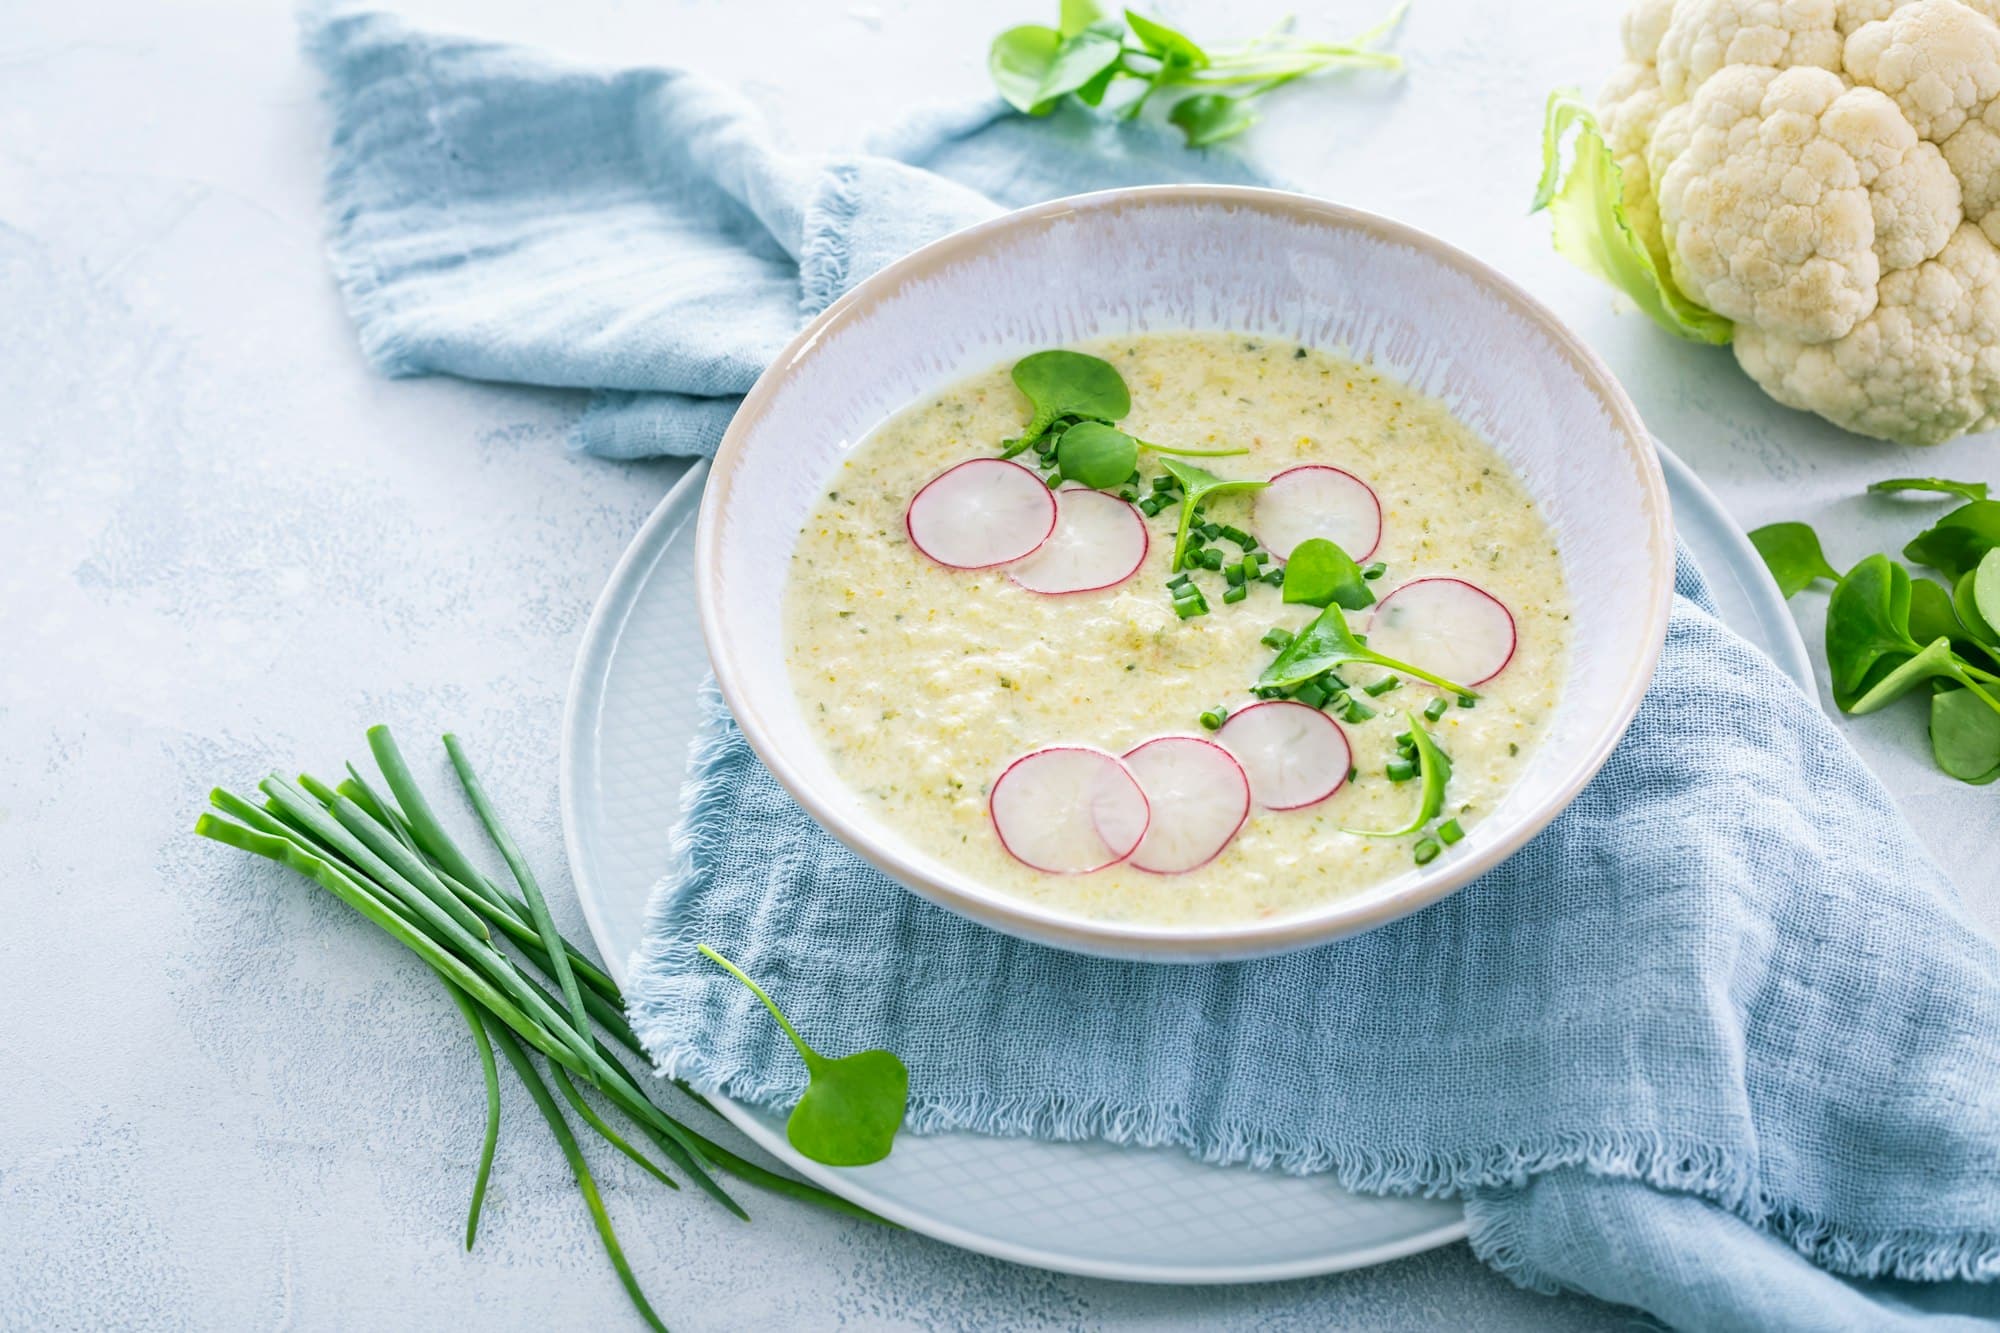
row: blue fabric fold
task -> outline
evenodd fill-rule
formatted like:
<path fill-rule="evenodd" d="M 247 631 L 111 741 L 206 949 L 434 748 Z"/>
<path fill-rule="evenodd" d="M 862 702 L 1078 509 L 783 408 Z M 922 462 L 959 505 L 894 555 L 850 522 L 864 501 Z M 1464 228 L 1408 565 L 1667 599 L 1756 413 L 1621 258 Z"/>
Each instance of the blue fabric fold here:
<path fill-rule="evenodd" d="M 766 1105 L 796 1098 L 803 1072 L 745 992 L 689 955 L 698 939 L 723 948 L 783 996 L 799 1025 L 830 1050 L 890 1045 L 912 1066 L 912 1127 L 1178 1145 L 1205 1159 L 1332 1174 L 1353 1189 L 1464 1194 L 1479 1255 L 1525 1286 L 1586 1291 L 1688 1328 L 1987 1327 L 2000 1274 L 2000 960 L 1874 780 L 1808 698 L 1712 616 L 1698 572 L 1685 565 L 1662 668 L 1629 734 L 1576 804 L 1507 864 L 1426 911 L 1352 941 L 1261 963 L 1179 969 L 1081 958 L 1002 937 L 928 905 L 882 877 L 813 825 L 763 768 L 712 694 L 708 729 L 692 759 L 682 861 L 661 888 L 629 992 L 632 1020 L 664 1071 Z M 1239 158 L 1186 153 L 1173 139 L 1075 114 L 1031 122 L 983 104 L 920 115 L 866 152 L 810 159 L 787 153 L 735 95 L 682 70 L 593 71 L 362 15 L 325 23 L 308 40 L 329 81 L 336 130 L 329 186 L 334 266 L 367 354 L 386 374 L 442 374 L 598 390 L 577 431 L 578 447 L 613 457 L 712 452 L 742 391 L 805 318 L 899 253 L 1001 208 L 1101 186 L 1186 178 L 1255 179 Z"/>

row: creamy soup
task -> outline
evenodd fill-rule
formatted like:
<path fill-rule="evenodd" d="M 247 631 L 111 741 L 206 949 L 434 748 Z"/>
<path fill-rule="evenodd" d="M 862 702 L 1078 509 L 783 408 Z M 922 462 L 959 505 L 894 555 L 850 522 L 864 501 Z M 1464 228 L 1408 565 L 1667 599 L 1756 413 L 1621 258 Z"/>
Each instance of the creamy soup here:
<path fill-rule="evenodd" d="M 1189 573 L 1207 611 L 1183 616 L 1169 587 L 1179 505 L 1142 515 L 1151 543 L 1134 575 L 1106 589 L 1048 596 L 1025 590 L 1004 569 L 941 565 L 911 543 L 906 511 L 928 481 L 967 459 L 996 457 L 1032 414 L 1003 364 L 897 413 L 855 447 L 828 481 L 792 556 L 785 610 L 788 664 L 801 707 L 839 775 L 914 846 L 1004 892 L 1085 918 L 1165 924 L 1229 924 L 1298 913 L 1425 864 L 1435 872 L 1518 777 L 1559 698 L 1569 643 L 1569 606 L 1554 538 L 1519 480 L 1492 449 L 1439 403 L 1362 364 L 1271 339 L 1206 333 L 1130 336 L 1080 346 L 1121 372 L 1132 404 L 1117 429 L 1163 446 L 1248 453 L 1186 460 L 1224 478 L 1265 479 L 1305 464 L 1328 464 L 1363 481 L 1379 501 L 1379 545 L 1365 557 L 1378 599 L 1416 580 L 1448 577 L 1474 584 L 1511 613 L 1515 644 L 1503 668 L 1476 687 L 1472 705 L 1412 677 L 1366 665 L 1341 667 L 1331 717 L 1350 749 L 1352 774 L 1331 795 L 1295 809 L 1252 808 L 1213 860 L 1179 873 L 1150 873 L 1125 860 L 1087 873 L 1051 873 L 1019 861 L 996 831 L 988 795 L 1009 764 L 1046 746 L 1084 746 L 1119 756 L 1163 734 L 1229 739 L 1204 725 L 1257 704 L 1252 688 L 1285 639 L 1323 614 L 1317 606 L 1283 603 L 1279 586 L 1248 576 L 1240 600 L 1224 601 L 1234 575 L 1199 567 Z M 1412 715 L 1451 760 L 1443 807 L 1423 831 L 1395 836 L 1419 811 L 1423 778 L 1408 775 Z M 1258 493 L 1217 496 L 1202 512 L 1207 523 L 1257 536 Z M 1161 456 L 1142 450 L 1136 494 L 1144 500 L 1165 470 Z M 1375 607 L 1344 612 L 1353 630 L 1368 635 Z M 1222 535 L 1206 543 L 1238 565 L 1241 547 Z M 1252 574 L 1275 566 L 1267 549 Z"/>

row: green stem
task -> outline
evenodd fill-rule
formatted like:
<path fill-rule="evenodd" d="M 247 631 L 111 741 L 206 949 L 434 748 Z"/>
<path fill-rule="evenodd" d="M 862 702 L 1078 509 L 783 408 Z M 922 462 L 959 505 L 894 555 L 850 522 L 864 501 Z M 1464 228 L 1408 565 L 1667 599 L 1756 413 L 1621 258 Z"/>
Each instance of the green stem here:
<path fill-rule="evenodd" d="M 1134 437 L 1135 441 L 1143 448 L 1153 452 L 1165 455 L 1188 457 L 1225 457 L 1247 455 L 1250 451 L 1246 448 L 1207 450 L 1180 448 L 1160 445 Z"/>
<path fill-rule="evenodd" d="M 589 1019 L 575 975 L 570 966 L 562 939 L 538 884 L 486 795 L 456 737 L 448 732 L 442 739 L 451 762 L 478 817 L 513 874 L 529 906 L 533 922 L 540 933 L 555 976 L 578 1032 L 589 1032 Z"/>
<path fill-rule="evenodd" d="M 678 1190 L 680 1186 L 650 1159 L 629 1143 L 584 1100 L 560 1065 L 552 1065 L 550 1071 L 565 1099 L 579 1116 L 610 1145 L 668 1187 Z"/>
<path fill-rule="evenodd" d="M 821 1058 L 804 1040 L 775 1003 L 758 984 L 732 962 L 703 942 L 697 945 L 698 951 L 723 968 L 749 989 L 763 1004 L 791 1041 L 809 1068 L 816 1068 L 821 1062 Z"/>
<path fill-rule="evenodd" d="M 474 1038 L 481 1065 L 486 1097 L 486 1116 L 483 1140 L 465 1231 L 465 1248 L 469 1251 L 473 1248 L 496 1149 L 501 1109 L 497 1073 L 492 1046 L 477 1009 L 458 986 L 440 973 L 440 980 L 466 1020 Z"/>
<path fill-rule="evenodd" d="M 648 1303 L 618 1241 L 599 1192 L 573 1133 L 524 1052 L 506 1033 L 497 1031 L 494 1035 L 500 1049 L 542 1114 L 567 1161 L 609 1257 L 631 1301 L 650 1327 L 660 1333 L 667 1333 L 666 1327 Z"/>

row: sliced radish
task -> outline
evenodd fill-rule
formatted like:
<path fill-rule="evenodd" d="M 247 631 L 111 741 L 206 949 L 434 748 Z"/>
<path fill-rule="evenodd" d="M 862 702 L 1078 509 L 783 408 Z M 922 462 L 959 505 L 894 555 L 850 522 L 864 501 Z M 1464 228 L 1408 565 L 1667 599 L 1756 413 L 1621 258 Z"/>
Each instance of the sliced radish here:
<path fill-rule="evenodd" d="M 1010 563 L 1031 554 L 1049 537 L 1057 522 L 1057 502 L 1046 486 L 1030 469 L 998 458 L 978 458 L 956 465 L 931 480 L 912 499 L 906 513 L 906 529 L 913 545 L 934 561 L 953 568 L 976 569 Z"/>
<path fill-rule="evenodd" d="M 1223 747 L 1202 737 L 1165 736 L 1142 743 L 1122 757 L 1146 796 L 1154 816 L 1143 839 L 1130 858 L 1136 868 L 1153 873 L 1176 874 L 1196 869 L 1214 859 L 1228 845 L 1247 818 L 1251 803 L 1250 783 L 1240 763 Z"/>
<path fill-rule="evenodd" d="M 1008 571 L 1010 579 L 1025 590 L 1048 596 L 1110 588 L 1128 579 L 1140 569 L 1150 546 L 1146 524 L 1135 506 L 1106 492 L 1080 487 L 1066 487 L 1055 494 L 1059 514 L 1052 534 L 1037 550 Z"/>
<path fill-rule="evenodd" d="M 1373 490 L 1350 473 L 1327 465 L 1304 465 L 1278 473 L 1257 496 L 1254 509 L 1254 533 L 1268 549 L 1286 559 L 1301 542 L 1316 537 L 1332 540 L 1357 562 L 1369 560 L 1379 544 L 1382 529 L 1381 506 Z"/>
<path fill-rule="evenodd" d="M 1137 780 L 1118 757 L 1090 747 L 1058 746 L 1034 751 L 1014 761 L 994 783 L 988 802 L 993 825 L 1006 851 L 1030 867 L 1052 873 L 1088 873 L 1125 859 L 1141 843 L 1150 822 L 1150 806 Z"/>
<path fill-rule="evenodd" d="M 1434 577 L 1407 582 L 1386 595 L 1376 607 L 1368 632 L 1368 647 L 1466 686 L 1476 686 L 1500 673 L 1508 664 L 1516 648 L 1515 619 L 1503 604 L 1475 585 L 1456 578 Z"/>
<path fill-rule="evenodd" d="M 1230 716 L 1217 734 L 1217 739 L 1242 765 L 1257 803 L 1271 810 L 1288 810 L 1314 804 L 1333 795 L 1346 780 L 1352 766 L 1351 749 L 1341 728 L 1324 712 L 1295 701 L 1273 700 L 1253 704 Z"/>

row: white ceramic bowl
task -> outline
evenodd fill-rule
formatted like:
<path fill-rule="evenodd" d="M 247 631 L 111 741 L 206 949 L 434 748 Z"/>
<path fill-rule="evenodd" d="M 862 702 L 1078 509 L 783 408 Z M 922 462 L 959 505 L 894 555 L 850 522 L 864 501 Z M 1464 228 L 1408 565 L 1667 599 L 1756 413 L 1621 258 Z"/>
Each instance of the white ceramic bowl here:
<path fill-rule="evenodd" d="M 1301 948 L 1380 925 L 1431 903 L 1498 863 L 1547 824 L 1598 770 L 1628 725 L 1656 664 L 1669 614 L 1673 560 L 1670 508 L 1660 467 L 1634 408 L 1604 366 L 1540 305 L 1492 269 L 1428 236 L 1385 219 L 1302 196 L 1229 186 L 1166 186 L 1112 191 L 1051 202 L 984 223 L 931 244 L 861 283 L 803 330 L 750 391 L 721 445 L 700 511 L 697 581 L 702 625 L 718 682 L 750 743 L 791 794 L 826 829 L 915 893 L 996 929 L 1072 950 L 1158 961 L 1231 960 Z M 1091 921 L 1013 899 L 914 847 L 838 779 L 799 708 L 785 667 L 781 609 L 789 553 L 814 501 L 844 454 L 890 413 L 963 377 L 1037 349 L 1116 333 L 1224 328 L 1283 338 L 1365 359 L 1447 403 L 1518 470 L 1555 532 L 1574 605 L 1574 645 L 1561 707 L 1515 788 L 1451 856 L 1298 916 L 1218 927 L 1168 928 Z"/>

